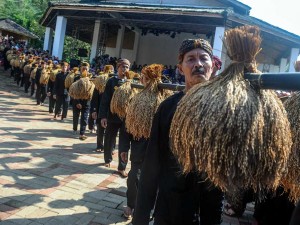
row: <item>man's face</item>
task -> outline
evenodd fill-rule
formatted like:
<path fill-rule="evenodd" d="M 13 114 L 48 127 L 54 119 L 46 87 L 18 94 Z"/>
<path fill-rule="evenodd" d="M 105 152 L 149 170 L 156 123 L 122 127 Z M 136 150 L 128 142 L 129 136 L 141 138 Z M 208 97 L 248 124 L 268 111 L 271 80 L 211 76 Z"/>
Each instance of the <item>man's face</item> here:
<path fill-rule="evenodd" d="M 181 74 L 185 75 L 185 80 L 186 86 L 188 89 L 195 85 L 196 84 L 208 81 L 209 80 L 212 73 L 213 64 L 210 55 L 204 50 L 200 48 L 196 48 L 188 52 L 184 55 L 182 63 L 178 65 L 179 70 Z"/>
<path fill-rule="evenodd" d="M 125 74 L 126 71 L 129 71 L 129 65 L 125 64 L 121 64 L 118 68 L 118 73 L 119 77 L 123 78 Z"/>
<path fill-rule="evenodd" d="M 62 68 L 62 72 L 67 72 L 68 68 L 68 65 L 64 65 L 60 68 Z"/>

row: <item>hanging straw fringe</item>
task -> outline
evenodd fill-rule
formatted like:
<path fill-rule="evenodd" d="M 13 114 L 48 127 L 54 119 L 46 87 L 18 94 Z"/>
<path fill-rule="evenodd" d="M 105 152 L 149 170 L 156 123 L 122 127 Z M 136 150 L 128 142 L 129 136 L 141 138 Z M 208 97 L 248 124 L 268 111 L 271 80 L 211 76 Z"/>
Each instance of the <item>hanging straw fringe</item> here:
<path fill-rule="evenodd" d="M 132 90 L 131 87 L 131 80 L 125 80 L 127 81 L 115 90 L 111 100 L 110 109 L 112 113 L 116 114 L 121 118 L 125 118 L 128 104 L 134 95 L 138 93 L 138 90 L 134 88 Z"/>
<path fill-rule="evenodd" d="M 100 76 L 96 77 L 94 81 L 95 87 L 99 92 L 99 93 L 103 93 L 104 92 L 107 81 L 109 78 L 108 74 L 101 74 Z"/>
<path fill-rule="evenodd" d="M 287 170 L 285 175 L 282 179 L 282 183 L 286 191 L 289 191 L 289 198 L 296 203 L 300 200 L 300 118 L 299 114 L 300 100 L 300 92 L 296 92 L 290 97 L 285 101 L 284 105 L 286 109 L 291 126 L 293 143 L 291 153 L 289 158 Z"/>
<path fill-rule="evenodd" d="M 230 191 L 234 189 L 252 187 L 256 192 L 266 188 L 275 188 L 278 184 L 286 166 L 292 143 L 290 125 L 284 107 L 273 91 L 258 90 L 251 86 L 249 82 L 244 79 L 244 72 L 257 72 L 255 58 L 260 50 L 261 39 L 257 27 L 247 26 L 226 31 L 224 41 L 229 56 L 234 62 L 213 81 L 197 85 L 187 92 L 180 102 L 173 118 L 170 131 L 171 148 L 182 166 L 185 173 L 195 169 L 199 171 L 205 171 L 210 179 L 223 190 Z"/>
<path fill-rule="evenodd" d="M 158 82 L 156 81 L 149 85 L 139 93 L 132 98 L 127 108 L 126 121 L 125 119 L 126 127 L 127 131 L 132 134 L 135 139 L 138 140 L 142 138 L 148 139 L 150 137 L 150 133 L 152 125 L 153 118 L 156 111 L 161 102 L 174 93 L 167 90 L 158 91 Z"/>
<path fill-rule="evenodd" d="M 50 76 L 49 72 L 50 72 L 49 70 L 45 69 L 43 69 L 41 73 L 41 76 L 39 81 L 41 85 L 42 84 L 44 85 L 48 84 L 48 83 Z"/>
<path fill-rule="evenodd" d="M 72 98 L 77 99 L 91 100 L 93 95 L 93 93 L 95 86 L 89 79 L 89 77 L 84 77 L 86 78 L 82 78 L 72 84 L 69 89 L 69 94 Z"/>

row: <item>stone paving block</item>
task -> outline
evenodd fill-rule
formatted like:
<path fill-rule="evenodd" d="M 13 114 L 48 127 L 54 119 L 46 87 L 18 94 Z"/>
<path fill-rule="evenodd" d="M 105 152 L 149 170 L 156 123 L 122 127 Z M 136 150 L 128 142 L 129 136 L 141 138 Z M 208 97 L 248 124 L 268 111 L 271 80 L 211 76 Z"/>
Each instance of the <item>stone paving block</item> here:
<path fill-rule="evenodd" d="M 95 216 L 87 214 L 82 216 L 81 217 L 75 224 L 78 225 L 88 225 L 95 217 Z"/>
<path fill-rule="evenodd" d="M 107 225 L 114 224 L 114 222 L 108 219 L 103 217 L 100 215 L 98 216 L 97 216 L 91 221 L 95 223 L 100 223 L 102 225 Z"/>
<path fill-rule="evenodd" d="M 118 209 L 108 208 L 110 207 L 106 207 L 101 211 L 105 212 L 115 215 L 122 215 L 123 213 L 123 211 Z"/>
<path fill-rule="evenodd" d="M 20 217 L 26 218 L 27 216 L 28 215 L 38 210 L 39 208 L 34 206 L 30 206 L 25 208 L 24 208 L 17 212 L 16 214 L 19 216 L 22 216 Z"/>
<path fill-rule="evenodd" d="M 27 225 L 33 222 L 31 221 L 33 220 L 26 219 L 19 216 L 15 214 L 13 215 L 12 215 L 7 219 L 10 221 L 14 223 L 14 224 L 23 225 Z"/>
<path fill-rule="evenodd" d="M 1 221 L 1 225 L 15 225 L 17 224 L 13 222 L 8 220 L 4 220 L 6 221 Z"/>
<path fill-rule="evenodd" d="M 93 203 L 87 202 L 84 206 L 88 208 L 88 209 L 92 209 L 100 211 L 104 209 L 106 207 L 104 206 L 99 204 L 95 204 Z"/>
<path fill-rule="evenodd" d="M 113 208 L 117 208 L 118 207 L 120 203 L 111 202 L 109 201 L 103 200 L 99 202 L 98 203 L 98 204 L 108 207 Z"/>

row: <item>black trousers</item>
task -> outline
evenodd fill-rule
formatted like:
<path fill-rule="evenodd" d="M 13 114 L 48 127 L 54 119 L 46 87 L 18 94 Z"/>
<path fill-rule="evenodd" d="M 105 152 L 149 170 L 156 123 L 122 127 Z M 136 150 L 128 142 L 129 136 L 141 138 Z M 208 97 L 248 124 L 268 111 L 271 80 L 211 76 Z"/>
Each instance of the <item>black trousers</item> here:
<path fill-rule="evenodd" d="M 21 77 L 21 72 L 19 68 L 15 68 L 14 73 L 15 80 L 17 83 L 17 85 L 19 85 L 22 78 Z"/>
<path fill-rule="evenodd" d="M 21 70 L 21 82 L 20 86 L 23 87 L 25 83 L 23 70 Z"/>
<path fill-rule="evenodd" d="M 289 225 L 293 211 L 295 207 L 295 206 L 288 198 L 288 193 L 284 192 L 284 190 L 282 187 L 278 187 L 276 191 L 274 192 L 270 191 L 267 195 L 266 199 L 265 199 L 261 201 L 257 201 L 255 205 L 254 216 L 258 223 L 258 225 L 272 225 L 276 224 L 285 225 Z"/>
<path fill-rule="evenodd" d="M 55 114 L 54 116 L 57 116 L 61 111 L 61 107 L 62 109 L 62 119 L 67 117 L 68 108 L 70 99 L 69 95 L 56 95 L 56 99 Z"/>
<path fill-rule="evenodd" d="M 198 214 L 194 214 L 192 218 L 185 218 L 185 221 L 178 220 L 174 219 L 176 215 L 174 215 L 174 218 L 163 216 L 165 215 L 154 215 L 154 225 L 183 225 L 181 224 L 188 225 L 218 225 L 222 223 L 222 208 L 224 196 L 223 192 L 218 188 L 214 186 L 207 178 L 206 180 L 204 175 L 203 181 L 199 181 L 199 189 L 198 196 L 195 195 L 195 198 L 199 199 L 199 203 L 198 207 L 199 211 Z M 176 204 L 176 199 L 172 199 L 173 203 Z"/>
<path fill-rule="evenodd" d="M 97 120 L 97 149 L 104 149 L 104 138 L 105 128 L 102 127 L 101 124 L 100 120 Z"/>
<path fill-rule="evenodd" d="M 119 161 L 118 166 L 118 170 L 125 170 L 126 168 L 127 162 L 123 162 L 121 158 L 121 153 L 124 152 L 128 152 L 130 148 L 130 135 L 126 132 L 125 123 L 126 122 L 120 122 L 122 123 L 116 122 L 110 122 L 108 121 L 106 129 L 106 133 L 104 141 L 104 157 L 105 163 L 110 163 L 112 160 L 112 153 L 118 131 L 119 131 L 119 136 L 118 155 L 118 159 Z"/>
<path fill-rule="evenodd" d="M 45 100 L 47 96 L 46 89 L 46 85 L 43 85 L 39 84 L 38 86 L 37 84 L 36 96 L 37 104 L 44 103 Z"/>
<path fill-rule="evenodd" d="M 136 197 L 137 197 L 138 185 L 140 177 L 142 165 L 143 165 L 144 157 L 148 144 L 148 139 L 143 138 L 139 140 L 132 140 L 131 143 L 131 152 L 130 156 L 131 164 L 131 168 L 128 175 L 127 184 L 127 190 L 126 194 L 127 198 L 127 205 L 132 209 L 136 208 L 135 207 Z"/>
<path fill-rule="evenodd" d="M 92 117 L 92 112 L 89 113 L 88 122 L 88 128 L 89 130 L 93 130 L 95 126 L 95 121 Z"/>
<path fill-rule="evenodd" d="M 78 126 L 79 117 L 80 115 L 80 135 L 84 135 L 85 133 L 86 127 L 88 123 L 88 118 L 90 107 L 90 105 L 85 104 L 81 104 L 82 106 L 82 108 L 80 109 L 77 108 L 75 104 L 73 104 L 73 130 L 76 131 Z"/>
<path fill-rule="evenodd" d="M 127 185 L 127 190 L 126 194 L 127 198 L 127 206 L 128 206 L 132 209 L 134 209 L 138 190 L 138 185 L 140 177 L 142 166 L 142 162 L 131 162 L 131 168 L 128 174 Z"/>
<path fill-rule="evenodd" d="M 53 113 L 55 108 L 56 99 L 53 98 L 53 94 L 51 92 L 51 95 L 49 97 L 49 113 Z M 60 112 L 57 113 L 60 114 Z"/>
<path fill-rule="evenodd" d="M 28 93 L 28 90 L 31 84 L 30 80 L 30 76 L 25 74 L 24 75 L 24 89 L 25 93 Z"/>
<path fill-rule="evenodd" d="M 32 97 L 35 91 L 35 79 L 31 79 L 31 95 Z"/>

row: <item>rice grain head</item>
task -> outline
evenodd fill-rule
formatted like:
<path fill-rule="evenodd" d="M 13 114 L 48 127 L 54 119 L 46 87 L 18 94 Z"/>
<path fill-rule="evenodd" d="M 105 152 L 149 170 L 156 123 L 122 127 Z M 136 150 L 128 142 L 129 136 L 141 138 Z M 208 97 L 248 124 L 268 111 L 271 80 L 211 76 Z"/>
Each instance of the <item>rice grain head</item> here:
<path fill-rule="evenodd" d="M 93 95 L 93 93 L 95 86 L 89 79 L 89 77 L 84 77 L 86 78 L 81 78 L 72 84 L 69 89 L 69 94 L 72 98 L 77 99 L 91 100 Z"/>

